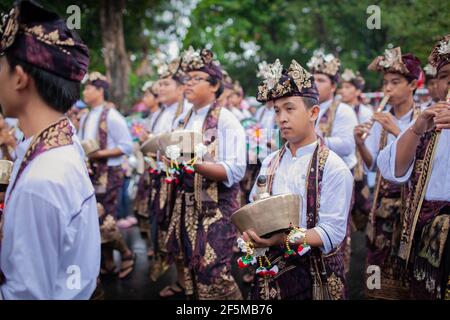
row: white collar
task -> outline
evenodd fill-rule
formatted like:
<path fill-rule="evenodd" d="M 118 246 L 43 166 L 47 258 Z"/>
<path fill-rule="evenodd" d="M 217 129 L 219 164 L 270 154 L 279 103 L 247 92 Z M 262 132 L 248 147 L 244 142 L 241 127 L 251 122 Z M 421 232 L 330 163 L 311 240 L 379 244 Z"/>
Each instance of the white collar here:
<path fill-rule="evenodd" d="M 197 110 L 194 106 L 193 108 L 192 106 L 194 114 L 197 116 L 199 116 L 206 115 L 209 110 L 211 106 L 211 104 L 207 104 L 209 105 L 204 106 Z"/>
<path fill-rule="evenodd" d="M 296 151 L 296 157 L 300 157 L 305 155 L 312 154 L 314 151 L 317 145 L 318 141 L 317 140 L 312 143 L 299 148 Z M 292 158 L 292 154 L 290 149 L 288 145 L 286 145 L 286 150 Z"/>
<path fill-rule="evenodd" d="M 178 106 L 178 102 L 176 102 L 168 106 L 166 106 L 164 107 L 168 110 L 172 110 L 177 108 Z"/>
<path fill-rule="evenodd" d="M 94 107 L 92 107 L 91 112 L 98 113 L 96 112 L 101 112 L 103 109 L 104 105 L 102 104 Z"/>
<path fill-rule="evenodd" d="M 20 143 L 19 144 L 16 149 L 18 159 L 22 159 L 28 149 L 28 148 L 33 140 L 34 136 L 31 137 L 26 139 Z"/>
<path fill-rule="evenodd" d="M 328 109 L 331 104 L 333 100 L 333 99 L 334 98 L 330 99 L 320 104 L 320 109 L 325 111 L 326 110 Z"/>

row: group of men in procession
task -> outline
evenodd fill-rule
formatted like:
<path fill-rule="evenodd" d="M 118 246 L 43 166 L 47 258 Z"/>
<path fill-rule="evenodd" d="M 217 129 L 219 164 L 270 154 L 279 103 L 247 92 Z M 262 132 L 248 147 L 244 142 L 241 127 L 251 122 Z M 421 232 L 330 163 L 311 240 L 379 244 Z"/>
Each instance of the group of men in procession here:
<path fill-rule="evenodd" d="M 144 84 L 142 100 L 148 110 L 144 131 L 134 142 L 124 117 L 108 100 L 111 88 L 108 79 L 97 71 L 88 74 L 89 50 L 73 31 L 56 15 L 28 1 L 20 1 L 2 21 L 0 49 L 0 102 L 5 119 L 16 118 L 23 138 L 12 139 L 11 122 L 0 122 L 1 157 L 14 163 L 0 218 L 0 295 L 5 299 L 97 299 L 101 293 L 100 274 L 116 273 L 113 250 L 118 250 L 122 258 L 117 277 L 124 279 L 133 272 L 136 256 L 124 240 L 116 222 L 125 175 L 124 164 L 133 153 L 144 159 L 133 207 L 141 233 L 146 238 L 151 265 L 150 278 L 155 281 L 173 265 L 178 279 L 159 293 L 162 298 L 177 296 L 205 300 L 244 298 L 232 273 L 237 248 L 264 252 L 259 257 L 259 268 L 251 267 L 243 280 L 252 284 L 248 299 L 345 299 L 349 296 L 346 280 L 351 257 L 350 234 L 361 225 L 367 232 L 367 264 L 380 267 L 380 287 L 366 289 L 367 297 L 375 299 L 450 299 L 450 248 L 448 233 L 450 222 L 450 96 L 450 35 L 444 36 L 433 47 L 424 72 L 418 58 L 396 47 L 375 58 L 368 69 L 380 73 L 385 101 L 374 109 L 362 103 L 364 80 L 358 72 L 342 68 L 339 58 L 318 50 L 305 67 L 294 60 L 284 67 L 278 59 L 273 64 L 261 63 L 258 76 L 262 78 L 255 97 L 262 105 L 253 115 L 244 105 L 244 91 L 219 64 L 210 50 L 189 48 L 168 64 L 159 67 L 159 80 Z M 260 176 L 266 178 L 269 195 L 293 194 L 301 196 L 300 225 L 293 226 L 299 236 L 291 237 L 293 228 L 263 238 L 251 229 L 238 233 L 230 218 L 239 208 L 257 199 Z M 152 135 L 190 129 L 203 135 L 204 157 L 175 169 L 170 153 L 142 154 L 139 147 Z M 426 105 L 416 104 L 414 97 L 423 71 L 431 98 Z M 248 134 L 257 134 L 259 143 L 254 161 L 249 158 Z M 87 155 L 81 145 L 88 140 L 98 141 L 98 150 Z M 82 112 L 74 106 L 81 91 L 87 107 Z M 77 270 L 79 277 L 75 285 L 68 285 L 69 270 Z M 258 129 L 250 130 L 242 124 L 251 117 Z M 368 180 L 370 171 L 377 175 L 372 193 Z"/>

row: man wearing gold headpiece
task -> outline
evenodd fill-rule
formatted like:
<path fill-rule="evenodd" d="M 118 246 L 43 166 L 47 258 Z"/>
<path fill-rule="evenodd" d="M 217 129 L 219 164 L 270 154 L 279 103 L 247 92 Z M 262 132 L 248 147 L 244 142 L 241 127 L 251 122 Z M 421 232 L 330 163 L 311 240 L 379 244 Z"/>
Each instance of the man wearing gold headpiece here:
<path fill-rule="evenodd" d="M 7 191 L 3 217 L 1 218 L 0 235 L 1 243 L 0 254 L 0 298 L 11 300 L 26 300 L 41 299 L 54 300 L 89 299 L 96 288 L 100 262 L 100 238 L 95 193 L 84 162 L 84 154 L 74 128 L 65 114 L 79 97 L 81 81 L 86 74 L 89 62 L 88 48 L 58 15 L 45 9 L 31 1 L 18 1 L 8 15 L 2 16 L 0 28 L 0 103 L 6 117 L 17 118 L 25 138 L 16 149 L 16 159 Z"/>
<path fill-rule="evenodd" d="M 450 263 L 450 239 L 449 235 L 450 213 L 450 111 L 450 35 L 446 35 L 435 45 L 429 58 L 429 63 L 437 69 L 437 95 L 440 101 L 434 105 L 422 111 L 416 120 L 389 146 L 382 151 L 378 158 L 378 164 L 383 177 L 396 183 L 406 184 L 406 202 L 402 215 L 398 256 L 406 266 L 410 281 L 410 297 L 416 299 L 450 299 L 450 281 L 449 277 Z"/>
<path fill-rule="evenodd" d="M 280 150 L 271 154 L 263 161 L 260 176 L 267 176 L 267 191 L 270 195 L 287 194 L 296 194 L 301 196 L 300 226 L 294 226 L 298 229 L 297 238 L 287 236 L 284 232 L 276 234 L 267 239 L 259 236 L 251 228 L 243 233 L 244 240 L 252 242 L 255 247 L 265 247 L 267 260 L 275 265 L 266 266 L 261 260 L 250 294 L 250 299 L 345 299 L 345 273 L 341 246 L 345 237 L 352 194 L 353 180 L 350 170 L 339 156 L 327 147 L 323 139 L 317 136 L 315 125 L 320 112 L 319 95 L 313 76 L 294 60 L 288 69 L 284 69 L 279 60 L 272 64 L 267 65 L 262 74 L 264 80 L 258 87 L 257 100 L 264 103 L 271 102 L 275 111 L 276 121 L 282 136 L 287 142 Z M 256 185 L 251 194 L 252 201 L 256 193 Z"/>
<path fill-rule="evenodd" d="M 374 199 L 370 213 L 367 230 L 368 240 L 368 250 L 367 265 L 378 265 L 381 269 L 381 288 L 366 289 L 367 297 L 383 299 L 402 299 L 408 296 L 409 281 L 401 262 L 397 257 L 399 242 L 401 218 L 401 210 L 403 203 L 402 195 L 404 191 L 400 185 L 391 183 L 382 178 L 377 163 L 379 152 L 386 146 L 393 142 L 396 137 L 416 119 L 420 111 L 420 107 L 415 105 L 413 97 L 421 71 L 419 59 L 409 53 L 402 55 L 399 47 L 386 50 L 384 55 L 378 57 L 370 64 L 369 69 L 383 73 L 383 89 L 385 97 L 389 95 L 389 103 L 386 111 L 380 110 L 374 114 L 373 118 L 375 122 L 370 129 L 370 123 L 362 124 L 355 128 L 355 138 L 357 142 L 357 146 L 363 160 L 366 171 L 377 171 L 376 187 L 374 193 Z M 367 139 L 363 139 L 363 134 L 368 134 Z"/>
<path fill-rule="evenodd" d="M 185 96 L 194 105 L 180 125 L 180 129 L 193 131 L 202 135 L 203 141 L 196 146 L 196 156 L 198 160 L 184 167 L 177 186 L 177 197 L 168 236 L 168 252 L 172 259 L 182 257 L 186 295 L 202 300 L 221 299 L 241 299 L 241 293 L 231 273 L 232 248 L 236 235 L 236 231 L 230 220 L 231 215 L 238 207 L 239 182 L 243 177 L 246 169 L 245 132 L 237 119 L 229 110 L 218 105 L 217 99 L 223 91 L 222 71 L 217 62 L 213 60 L 213 53 L 206 49 L 199 51 L 191 48 L 183 53 L 181 66 L 187 74 L 185 85 Z M 177 157 L 165 152 L 172 160 Z"/>

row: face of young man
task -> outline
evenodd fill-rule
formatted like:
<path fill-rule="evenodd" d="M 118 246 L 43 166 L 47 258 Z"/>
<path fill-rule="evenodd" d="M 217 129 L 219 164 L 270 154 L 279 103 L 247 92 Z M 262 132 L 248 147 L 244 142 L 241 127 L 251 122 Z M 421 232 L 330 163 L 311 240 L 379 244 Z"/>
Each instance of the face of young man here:
<path fill-rule="evenodd" d="M 276 122 L 280 130 L 281 136 L 289 142 L 292 143 L 298 143 L 310 135 L 314 130 L 314 126 L 320 110 L 320 106 L 315 106 L 308 108 L 304 103 L 302 98 L 297 96 L 286 97 L 275 100 L 273 106 L 275 113 Z"/>
<path fill-rule="evenodd" d="M 333 98 L 333 95 L 336 90 L 336 86 L 327 75 L 318 73 L 317 73 L 313 75 L 315 80 L 315 83 L 317 87 L 319 94 L 319 103 L 322 103 L 329 100 Z"/>
<path fill-rule="evenodd" d="M 410 96 L 411 98 L 416 87 L 417 83 L 416 79 L 410 82 L 403 76 L 399 74 L 393 73 L 385 73 L 383 81 L 383 90 L 385 95 L 390 95 L 389 104 L 395 106 L 400 104 L 407 100 Z"/>
<path fill-rule="evenodd" d="M 241 98 L 236 92 L 232 92 L 229 97 L 228 100 L 230 105 L 238 108 L 240 107 L 241 99 Z"/>
<path fill-rule="evenodd" d="M 0 58 L 0 84 L 1 82 L 0 91 L 0 104 L 2 108 L 3 113 L 5 117 L 17 117 L 21 103 L 20 93 L 17 89 L 17 84 L 19 75 L 16 71 L 18 67 L 12 72 L 7 60 L 4 56 Z"/>
<path fill-rule="evenodd" d="M 435 78 L 428 80 L 426 86 L 429 92 L 429 94 L 432 100 L 434 101 L 438 101 L 439 99 L 437 87 L 438 82 L 439 81 Z"/>
<path fill-rule="evenodd" d="M 352 83 L 347 82 L 343 82 L 340 89 L 341 98 L 342 102 L 343 102 L 348 104 L 358 100 L 358 98 L 361 94 L 361 90 L 357 89 Z"/>
<path fill-rule="evenodd" d="M 223 92 L 217 100 L 219 106 L 224 107 L 230 107 L 231 105 L 229 99 L 232 93 L 232 90 L 226 88 L 225 87 Z"/>
<path fill-rule="evenodd" d="M 215 98 L 215 93 L 218 89 L 218 85 L 212 86 L 210 82 L 208 82 L 209 76 L 207 73 L 200 71 L 193 71 L 188 73 L 188 76 L 185 85 L 185 89 L 184 93 L 187 100 L 195 106 L 201 107 L 204 102 Z"/>
<path fill-rule="evenodd" d="M 183 86 L 175 80 L 170 77 L 158 80 L 159 85 L 158 90 L 159 88 L 159 101 L 166 106 L 170 106 L 177 102 L 181 99 L 183 90 Z"/>
<path fill-rule="evenodd" d="M 156 109 L 158 102 L 156 97 L 155 96 L 155 95 L 148 91 L 146 91 L 143 97 L 143 100 L 142 100 L 145 105 L 151 112 L 155 109 Z"/>
<path fill-rule="evenodd" d="M 448 92 L 450 88 L 450 64 L 447 64 L 440 68 L 436 78 L 437 80 L 436 93 L 439 100 L 445 100 L 447 96 Z"/>
<path fill-rule="evenodd" d="M 83 99 L 86 104 L 92 107 L 96 107 L 98 104 L 103 102 L 104 100 L 104 96 L 103 89 L 95 87 L 95 86 L 89 84 L 87 85 L 86 85 L 83 91 Z"/>

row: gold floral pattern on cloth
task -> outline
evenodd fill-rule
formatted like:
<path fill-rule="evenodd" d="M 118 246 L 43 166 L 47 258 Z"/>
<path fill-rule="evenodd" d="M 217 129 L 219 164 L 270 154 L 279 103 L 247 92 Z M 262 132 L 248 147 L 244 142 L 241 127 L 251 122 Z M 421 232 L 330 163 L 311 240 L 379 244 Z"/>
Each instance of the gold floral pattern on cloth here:
<path fill-rule="evenodd" d="M 331 296 L 332 300 L 339 300 L 342 298 L 342 294 L 341 294 L 344 287 L 344 285 L 341 279 L 334 274 L 336 273 L 332 273 L 327 279 L 328 283 L 329 292 Z"/>
<path fill-rule="evenodd" d="M 207 266 L 214 262 L 217 257 L 217 256 L 214 250 L 208 242 L 207 241 L 206 246 L 204 259 L 204 263 L 206 267 Z"/>
<path fill-rule="evenodd" d="M 203 300 L 242 300 L 242 295 L 230 271 L 225 265 L 218 277 L 214 277 L 214 282 L 209 284 L 204 284 L 196 281 L 198 299 Z"/>
<path fill-rule="evenodd" d="M 425 196 L 426 186 L 428 182 L 429 176 L 431 176 L 431 172 L 434 155 L 437 143 L 437 139 L 438 135 L 436 131 L 434 131 L 426 148 L 425 155 L 423 159 L 423 163 L 419 164 L 419 161 L 414 161 L 417 163 L 414 167 L 413 171 L 420 176 L 413 192 L 409 196 L 406 201 L 405 211 L 402 221 L 402 229 L 400 246 L 398 255 L 407 262 L 408 262 L 412 245 L 412 241 L 414 234 L 417 221 L 421 209 L 421 205 Z M 415 171 L 416 169 L 421 171 Z"/>
<path fill-rule="evenodd" d="M 19 26 L 18 17 L 20 12 L 18 8 L 14 8 L 6 15 L 2 15 L 2 21 L 0 21 L 1 26 L 0 27 L 0 32 L 1 38 L 0 49 L 3 51 L 10 47 L 14 43 L 17 33 L 19 30 Z"/>
<path fill-rule="evenodd" d="M 68 38 L 65 40 L 61 40 L 60 35 L 58 29 L 48 33 L 45 33 L 42 25 L 38 25 L 30 28 L 25 26 L 24 24 L 19 27 L 27 34 L 34 35 L 38 40 L 50 45 L 57 45 L 61 50 L 63 52 L 69 55 L 71 53 L 59 46 L 75 46 L 75 42 L 72 38 Z"/>
<path fill-rule="evenodd" d="M 382 198 L 380 204 L 376 210 L 376 216 L 382 218 L 386 218 L 391 217 L 393 213 L 397 212 L 400 207 L 401 209 L 402 203 L 402 199 L 400 198 Z"/>
<path fill-rule="evenodd" d="M 450 219 L 450 215 L 443 214 L 438 216 L 433 219 L 431 223 L 424 227 L 422 233 L 422 237 L 420 243 L 419 252 L 419 256 L 428 260 L 431 265 L 436 268 L 439 268 L 443 256 L 445 244 L 448 236 L 449 231 Z"/>
<path fill-rule="evenodd" d="M 275 286 L 276 287 L 271 287 L 270 284 L 273 280 L 269 277 L 258 277 L 260 291 L 259 292 L 259 297 L 263 300 L 281 300 L 281 291 L 277 282 L 274 282 Z"/>
<path fill-rule="evenodd" d="M 297 61 L 294 60 L 293 59 L 289 68 L 288 73 L 293 79 L 299 91 L 300 91 L 305 88 L 310 88 L 312 87 L 311 74 L 302 67 L 301 66 Z"/>
<path fill-rule="evenodd" d="M 64 146 L 69 145 L 73 143 L 72 138 L 73 133 L 71 125 L 69 124 L 69 120 L 65 117 L 56 122 L 52 124 L 36 136 L 31 143 L 26 152 L 16 176 L 16 178 L 10 191 L 9 196 L 11 196 L 16 184 L 20 177 L 22 173 L 29 163 L 38 155 L 55 148 Z"/>
<path fill-rule="evenodd" d="M 191 242 L 194 246 L 196 243 L 198 224 L 198 215 L 195 209 L 194 205 L 195 203 L 193 195 L 190 193 L 185 193 L 185 218 L 186 230 L 189 238 L 190 244 Z M 179 229 L 178 226 L 177 229 Z"/>
<path fill-rule="evenodd" d="M 207 235 L 209 227 L 209 226 L 213 225 L 216 222 L 223 218 L 223 215 L 219 208 L 217 208 L 215 212 L 215 215 L 211 217 L 207 217 L 209 216 L 203 218 L 203 225 L 204 231 Z"/>
<path fill-rule="evenodd" d="M 319 121 L 319 128 L 322 134 L 322 138 L 330 137 L 332 131 L 334 120 L 336 116 L 337 109 L 340 103 L 340 101 L 336 100 L 334 100 L 332 104 L 322 117 L 326 117 L 326 121 L 324 122 Z"/>

